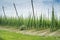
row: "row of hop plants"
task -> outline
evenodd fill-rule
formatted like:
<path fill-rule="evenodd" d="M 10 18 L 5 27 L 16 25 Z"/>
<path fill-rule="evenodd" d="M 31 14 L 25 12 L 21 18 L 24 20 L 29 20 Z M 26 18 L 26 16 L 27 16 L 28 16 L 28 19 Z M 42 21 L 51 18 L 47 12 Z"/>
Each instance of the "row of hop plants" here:
<path fill-rule="evenodd" d="M 2 7 L 4 15 L 4 17 L 0 16 L 0 25 L 4 25 L 5 27 L 5 25 L 12 26 L 17 26 L 15 27 L 19 28 L 23 26 L 27 28 L 25 29 L 35 29 L 39 30 L 46 29 L 50 28 L 50 31 L 54 31 L 58 29 L 60 29 L 60 20 L 57 19 L 54 13 L 54 7 L 52 7 L 52 17 L 50 21 L 48 17 L 48 19 L 44 19 L 42 16 L 42 13 L 38 19 L 38 17 L 36 18 L 34 14 L 34 9 L 33 0 L 31 0 L 32 9 L 33 15 L 32 17 L 30 14 L 28 18 L 23 18 L 23 16 L 19 17 L 18 14 L 15 4 L 14 2 L 13 5 L 15 9 L 16 14 L 18 18 L 11 17 L 11 18 L 6 17 L 4 9 L 4 7 Z M 49 14 L 49 13 L 48 12 L 48 14 Z"/>
<path fill-rule="evenodd" d="M 55 30 L 60 29 L 60 20 L 58 20 L 54 14 L 54 8 L 52 6 L 52 16 L 51 20 L 47 19 L 45 19 L 42 17 L 42 13 L 39 18 L 31 17 L 31 16 L 30 14 L 28 18 L 23 18 L 23 16 L 18 18 L 10 17 L 12 18 L 4 17 L 0 16 L 0 25 L 2 25 L 7 26 L 5 25 L 10 26 L 16 26 L 18 28 L 22 27 L 20 26 L 25 26 L 27 30 L 28 29 L 38 29 L 36 30 L 46 29 L 50 28 L 50 31 L 57 31 Z"/>

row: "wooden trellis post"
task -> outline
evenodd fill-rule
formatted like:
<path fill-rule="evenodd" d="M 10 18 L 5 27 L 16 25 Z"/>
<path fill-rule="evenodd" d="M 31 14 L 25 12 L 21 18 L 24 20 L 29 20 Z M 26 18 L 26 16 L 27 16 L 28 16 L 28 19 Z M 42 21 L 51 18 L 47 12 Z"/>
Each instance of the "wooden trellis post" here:
<path fill-rule="evenodd" d="M 35 18 L 34 9 L 33 0 L 31 0 L 32 9 L 33 15 L 34 27 L 36 25 L 35 22 Z"/>
<path fill-rule="evenodd" d="M 4 7 L 5 6 L 2 6 L 3 14 L 4 12 L 4 17 L 6 18 Z"/>
<path fill-rule="evenodd" d="M 15 3 L 13 3 L 13 5 L 15 9 L 17 17 L 19 18 L 18 14 Z"/>

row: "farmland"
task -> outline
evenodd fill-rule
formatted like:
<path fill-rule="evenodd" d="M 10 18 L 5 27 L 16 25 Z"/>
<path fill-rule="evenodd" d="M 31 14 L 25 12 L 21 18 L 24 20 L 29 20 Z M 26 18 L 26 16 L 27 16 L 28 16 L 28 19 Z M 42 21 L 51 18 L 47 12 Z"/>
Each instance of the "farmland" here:
<path fill-rule="evenodd" d="M 6 17 L 4 17 L 0 16 L 0 25 L 5 26 L 15 26 L 15 27 L 20 29 L 21 27 L 24 29 L 34 29 L 41 30 L 48 29 L 49 28 L 51 32 L 54 31 L 58 30 L 59 28 L 60 30 L 60 20 L 58 20 L 54 14 L 54 8 L 52 6 L 52 16 L 51 20 L 47 19 L 45 19 L 42 17 L 42 13 L 39 19 L 37 17 L 36 19 L 34 15 L 32 18 L 30 14 L 28 18 L 23 18 L 23 16 L 22 16 L 18 18 L 10 17 L 12 18 Z M 22 26 L 23 26 L 24 27 L 22 27 Z"/>
<path fill-rule="evenodd" d="M 41 11 L 41 13 L 38 17 L 36 12 L 36 16 L 35 14 L 34 1 L 35 0 L 30 0 L 31 6 L 30 4 L 32 11 L 33 12 L 29 14 L 28 12 L 29 15 L 24 15 L 29 17 L 25 17 L 23 16 L 24 12 L 21 16 L 19 16 L 18 10 L 15 3 L 13 1 L 13 4 L 12 4 L 17 17 L 9 17 L 6 15 L 6 11 L 4 10 L 6 10 L 4 6 L 2 6 L 2 9 L 3 15 L 0 15 L 0 40 L 59 40 L 60 38 L 60 17 L 57 17 L 56 14 L 58 13 L 55 13 L 55 9 L 54 5 L 52 5 L 50 13 L 49 12 L 49 8 L 47 12 L 48 12 L 47 15 L 44 16 L 43 11 L 42 13 Z M 48 18 L 46 17 L 45 16 L 47 16 L 48 14 Z M 43 8 L 42 7 L 42 9 L 43 9 Z M 40 10 L 39 9 L 39 11 L 40 11 Z M 44 11 L 45 11 L 45 10 L 44 9 Z M 51 14 L 51 15 L 50 16 L 50 14 Z M 10 16 L 11 16 L 11 15 L 10 14 Z M 50 18 L 49 19 L 49 17 L 50 17 Z M 11 28 L 11 29 L 10 30 L 10 28 Z"/>
<path fill-rule="evenodd" d="M 32 14 L 33 14 L 33 16 L 31 14 L 27 18 L 24 18 L 23 15 L 22 16 L 18 16 L 18 12 L 15 3 L 13 3 L 13 5 L 16 13 L 17 18 L 16 17 L 8 17 L 6 16 L 5 7 L 4 6 L 2 6 L 2 11 L 3 11 L 4 16 L 1 15 L 0 17 L 0 25 L 2 25 L 2 26 L 15 26 L 15 27 L 24 30 L 24 29 L 27 29 L 28 30 L 28 29 L 44 30 L 44 29 L 50 29 L 51 32 L 52 32 L 57 30 L 60 29 L 60 19 L 57 18 L 55 15 L 54 6 L 52 5 L 52 11 L 51 11 L 51 20 L 49 19 L 49 16 L 48 16 L 48 19 L 47 18 L 44 18 L 43 14 L 41 13 L 41 15 L 39 16 L 39 18 L 35 16 L 35 11 L 34 11 L 34 3 L 33 3 L 33 0 L 31 0 Z M 48 12 L 48 15 L 49 15 L 49 12 Z M 49 11 L 49 10 L 48 10 Z"/>

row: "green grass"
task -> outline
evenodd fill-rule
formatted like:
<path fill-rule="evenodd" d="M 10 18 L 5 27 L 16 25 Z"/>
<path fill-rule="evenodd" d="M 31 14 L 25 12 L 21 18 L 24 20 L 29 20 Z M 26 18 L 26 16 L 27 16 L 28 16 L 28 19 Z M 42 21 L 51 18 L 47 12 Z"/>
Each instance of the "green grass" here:
<path fill-rule="evenodd" d="M 37 36 L 25 35 L 19 33 L 11 32 L 3 30 L 0 30 L 0 40 L 60 40 L 60 37 L 45 37 Z"/>

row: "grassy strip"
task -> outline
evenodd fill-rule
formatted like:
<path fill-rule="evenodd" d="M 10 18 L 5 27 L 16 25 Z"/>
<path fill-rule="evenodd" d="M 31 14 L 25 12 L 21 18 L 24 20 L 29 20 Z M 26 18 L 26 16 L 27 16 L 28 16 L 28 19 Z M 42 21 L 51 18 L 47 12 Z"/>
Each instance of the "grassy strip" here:
<path fill-rule="evenodd" d="M 13 32 L 6 31 L 2 30 L 0 30 L 0 40 L 60 40 L 60 37 L 43 37 L 37 36 L 25 35 Z"/>

